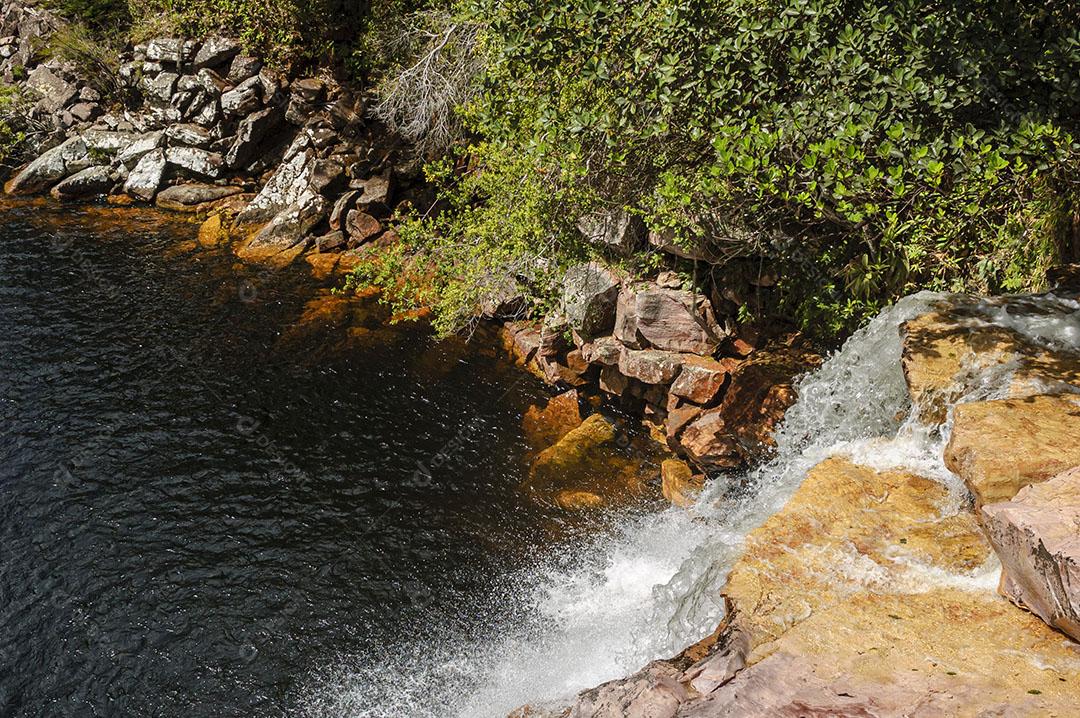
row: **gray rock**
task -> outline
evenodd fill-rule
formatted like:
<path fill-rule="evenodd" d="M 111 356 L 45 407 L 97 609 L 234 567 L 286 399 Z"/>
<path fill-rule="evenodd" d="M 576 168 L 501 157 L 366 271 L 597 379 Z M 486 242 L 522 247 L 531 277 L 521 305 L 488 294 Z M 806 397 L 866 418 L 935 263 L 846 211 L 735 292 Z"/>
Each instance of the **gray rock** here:
<path fill-rule="evenodd" d="M 336 182 L 344 176 L 344 167 L 339 163 L 331 159 L 320 159 L 315 161 L 311 175 L 310 184 L 316 192 L 324 193 L 336 183 Z"/>
<path fill-rule="evenodd" d="M 199 70 L 197 74 L 193 76 L 202 88 L 207 92 L 218 97 L 223 92 L 230 88 L 230 84 L 215 71 L 208 68 L 204 68 Z"/>
<path fill-rule="evenodd" d="M 79 102 L 69 108 L 68 112 L 79 122 L 88 122 L 100 115 L 102 111 L 100 106 L 95 103 Z"/>
<path fill-rule="evenodd" d="M 88 86 L 84 86 L 79 89 L 78 97 L 81 101 L 94 103 L 99 102 L 102 100 L 101 94 L 96 90 Z"/>
<path fill-rule="evenodd" d="M 334 205 L 329 217 L 329 224 L 332 230 L 336 230 L 341 229 L 349 211 L 354 208 L 357 198 L 361 195 L 360 191 L 354 190 L 345 193 L 335 201 Z"/>
<path fill-rule="evenodd" d="M 190 62 L 195 55 L 197 45 L 196 41 L 176 38 L 156 38 L 148 42 L 145 50 L 146 58 L 151 61 L 173 64 L 173 65 Z"/>
<path fill-rule="evenodd" d="M 195 174 L 211 178 L 215 178 L 221 176 L 224 160 L 220 154 L 197 148 L 187 147 L 171 147 L 166 150 L 166 159 L 171 164 Z"/>
<path fill-rule="evenodd" d="M 179 75 L 171 72 L 162 72 L 155 76 L 151 77 L 144 77 L 141 82 L 140 86 L 145 96 L 148 98 L 162 102 L 169 102 L 176 90 L 177 83 L 179 79 Z"/>
<path fill-rule="evenodd" d="M 257 75 L 262 68 L 262 62 L 255 58 L 243 55 L 238 55 L 232 60 L 227 73 L 227 79 L 232 83 L 237 84 Z"/>
<path fill-rule="evenodd" d="M 219 37 L 206 39 L 194 58 L 194 64 L 196 68 L 214 68 L 225 64 L 233 59 L 239 52 L 241 47 L 238 41 L 232 39 Z"/>
<path fill-rule="evenodd" d="M 33 194 L 47 189 L 57 182 L 88 167 L 92 166 L 87 145 L 81 137 L 76 136 L 69 139 L 60 145 L 46 152 L 31 162 L 8 183 L 6 189 L 9 194 Z"/>
<path fill-rule="evenodd" d="M 265 222 L 288 207 L 298 204 L 306 195 L 315 194 L 310 188 L 309 181 L 314 163 L 314 153 L 312 149 L 304 152 L 298 152 L 281 164 L 258 194 L 236 218 L 238 224 Z"/>
<path fill-rule="evenodd" d="M 272 107 L 253 113 L 240 122 L 234 141 L 225 155 L 226 165 L 231 168 L 237 168 L 244 167 L 253 156 L 256 149 L 269 133 L 281 123 L 283 116 L 280 109 Z"/>
<path fill-rule="evenodd" d="M 261 108 L 261 84 L 256 76 L 244 81 L 231 90 L 222 94 L 220 100 L 221 109 L 226 115 L 241 116 L 249 114 Z"/>
<path fill-rule="evenodd" d="M 142 155 L 138 162 L 130 172 L 124 186 L 124 192 L 132 196 L 147 202 L 152 200 L 162 182 L 167 164 L 165 153 L 164 149 L 156 148 Z"/>
<path fill-rule="evenodd" d="M 642 219 L 622 209 L 600 211 L 580 218 L 577 224 L 578 230 L 589 243 L 611 248 L 623 254 L 627 254 L 640 247 L 645 240 L 646 232 Z"/>
<path fill-rule="evenodd" d="M 321 195 L 307 194 L 280 212 L 257 234 L 250 244 L 251 248 L 286 250 L 305 240 L 307 233 L 325 217 L 327 202 Z"/>
<path fill-rule="evenodd" d="M 40 109 L 49 114 L 55 114 L 76 100 L 78 96 L 78 89 L 72 84 L 65 80 L 45 65 L 40 65 L 29 73 L 25 82 L 25 86 L 40 95 L 43 99 L 37 104 Z"/>
<path fill-rule="evenodd" d="M 210 131 L 197 124 L 180 124 L 170 126 L 165 130 L 165 134 L 171 142 L 171 144 L 189 147 L 206 148 L 216 139 Z"/>
<path fill-rule="evenodd" d="M 713 353 L 727 334 L 717 323 L 708 300 L 704 296 L 687 291 L 662 288 L 650 283 L 641 283 L 622 287 L 618 299 L 614 336 L 627 346 L 634 348 L 649 346 L 659 349 L 708 355 Z"/>
<path fill-rule="evenodd" d="M 163 146 L 165 136 L 163 131 L 155 131 L 134 137 L 116 156 L 116 161 L 128 166 L 137 161 L 153 150 Z"/>
<path fill-rule="evenodd" d="M 132 133 L 126 132 L 95 129 L 89 129 L 80 134 L 89 151 L 108 153 L 112 154 L 128 147 L 134 141 L 135 137 Z"/>
<path fill-rule="evenodd" d="M 619 278 L 612 270 L 598 263 L 583 263 L 571 267 L 566 273 L 563 284 L 563 310 L 572 328 L 583 338 L 588 339 L 609 333 L 614 327 L 620 284 Z"/>
<path fill-rule="evenodd" d="M 57 184 L 51 191 L 52 196 L 57 199 L 71 199 L 103 194 L 109 191 L 114 183 L 114 176 L 109 166 L 93 166 L 76 173 Z"/>
<path fill-rule="evenodd" d="M 207 98 L 204 105 L 190 115 L 189 119 L 194 123 L 204 127 L 212 127 L 216 125 L 221 118 L 220 106 L 217 98 Z"/>
<path fill-rule="evenodd" d="M 192 183 L 176 185 L 167 188 L 158 193 L 156 200 L 157 206 L 176 211 L 196 211 L 199 205 L 215 201 L 238 194 L 242 191 L 239 187 Z"/>

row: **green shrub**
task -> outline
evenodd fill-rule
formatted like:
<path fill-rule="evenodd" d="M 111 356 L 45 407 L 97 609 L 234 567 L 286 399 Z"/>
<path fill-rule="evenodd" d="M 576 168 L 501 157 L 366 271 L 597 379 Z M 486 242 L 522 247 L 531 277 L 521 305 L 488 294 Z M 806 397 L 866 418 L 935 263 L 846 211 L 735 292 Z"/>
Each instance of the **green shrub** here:
<path fill-rule="evenodd" d="M 555 266 L 579 250 L 572 219 L 598 206 L 628 207 L 657 228 L 672 228 L 681 242 L 704 238 L 722 257 L 760 257 L 781 268 L 781 308 L 823 334 L 854 326 L 882 303 L 918 288 L 1010 290 L 1037 288 L 1043 268 L 1061 252 L 1056 225 L 1076 208 L 1080 96 L 1080 3 L 991 0 L 900 2 L 837 0 L 543 0 L 463 0 L 457 20 L 481 26 L 479 47 L 486 65 L 482 94 L 464 112 L 477 141 L 466 151 L 468 170 L 445 178 L 452 206 L 429 228 L 435 255 L 452 245 L 461 268 L 504 258 L 510 268 L 539 249 Z M 446 281 L 459 297 L 483 296 L 474 271 L 451 276 Z"/>

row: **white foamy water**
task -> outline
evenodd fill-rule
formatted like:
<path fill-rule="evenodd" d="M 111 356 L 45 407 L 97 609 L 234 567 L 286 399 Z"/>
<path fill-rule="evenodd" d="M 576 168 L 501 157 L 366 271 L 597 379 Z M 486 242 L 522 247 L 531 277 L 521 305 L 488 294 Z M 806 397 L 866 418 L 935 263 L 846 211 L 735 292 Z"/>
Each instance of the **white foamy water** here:
<path fill-rule="evenodd" d="M 783 506 L 811 467 L 831 455 L 846 455 L 859 463 L 882 469 L 907 468 L 943 483 L 952 499 L 942 512 L 957 511 L 968 499 L 966 491 L 942 463 L 942 448 L 949 432 L 921 426 L 913 420 L 900 363 L 899 324 L 924 312 L 945 295 L 925 292 L 902 299 L 850 338 L 841 349 L 799 384 L 799 399 L 776 434 L 778 449 L 772 461 L 734 479 L 713 481 L 692 510 L 674 509 L 629 519 L 611 535 L 575 549 L 576 556 L 550 569 L 531 569 L 507 583 L 512 587 L 496 599 L 524 606 L 529 618 L 515 625 L 500 626 L 493 638 L 472 642 L 437 636 L 389 652 L 379 662 L 364 666 L 348 665 L 322 680 L 312 714 L 364 718 L 501 718 L 526 702 L 539 707 L 564 705 L 578 691 L 636 671 L 651 660 L 671 656 L 712 631 L 723 614 L 719 590 L 748 533 Z M 1051 348 L 1080 346 L 1080 303 L 1048 297 L 977 303 L 969 321 L 1005 325 Z M 933 567 L 911 566 L 903 590 L 927 590 L 938 585 L 992 591 L 1000 567 L 992 561 L 971 575 L 953 575 Z M 854 576 L 873 589 L 877 569 L 855 556 L 837 556 L 837 575 Z M 1004 392 L 1010 368 L 1004 366 L 966 399 L 992 398 Z"/>

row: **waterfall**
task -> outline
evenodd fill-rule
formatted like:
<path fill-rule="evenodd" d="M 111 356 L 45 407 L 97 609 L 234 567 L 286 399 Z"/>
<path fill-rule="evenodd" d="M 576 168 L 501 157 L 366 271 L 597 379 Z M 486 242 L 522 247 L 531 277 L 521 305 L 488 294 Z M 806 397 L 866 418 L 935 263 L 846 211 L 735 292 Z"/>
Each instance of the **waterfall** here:
<path fill-rule="evenodd" d="M 576 692 L 636 671 L 651 660 L 671 656 L 712 631 L 724 613 L 719 590 L 748 533 L 783 506 L 812 467 L 830 455 L 847 455 L 857 462 L 879 468 L 906 467 L 947 485 L 958 507 L 968 498 L 964 489 L 942 464 L 942 447 L 949 430 L 922 426 L 914 421 L 901 367 L 900 324 L 924 312 L 946 295 L 924 292 L 907 297 L 881 313 L 798 385 L 798 399 L 776 434 L 777 450 L 771 461 L 740 475 L 711 482 L 695 506 L 628 518 L 610 534 L 575 548 L 571 556 L 513 578 L 497 600 L 521 602 L 531 619 L 499 628 L 490 639 L 469 643 L 426 643 L 374 665 L 344 669 L 329 682 L 334 686 L 313 704 L 313 714 L 378 718 L 402 716 L 501 718 L 522 703 L 544 708 L 564 705 Z M 975 302 L 969 320 L 1007 326 L 1047 346 L 1080 345 L 1080 304 L 1052 297 Z M 926 579 L 992 590 L 996 568 L 989 565 L 983 575 L 970 577 L 930 576 Z M 1001 395 L 1006 376 L 994 376 L 969 399 Z"/>

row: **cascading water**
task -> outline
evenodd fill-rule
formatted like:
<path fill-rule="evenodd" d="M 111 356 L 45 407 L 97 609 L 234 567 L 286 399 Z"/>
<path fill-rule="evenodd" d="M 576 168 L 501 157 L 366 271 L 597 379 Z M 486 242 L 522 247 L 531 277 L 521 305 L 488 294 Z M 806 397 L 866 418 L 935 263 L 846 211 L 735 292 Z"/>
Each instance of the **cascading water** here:
<path fill-rule="evenodd" d="M 346 667 L 322 676 L 310 702 L 311 714 L 379 718 L 406 716 L 502 717 L 523 703 L 542 707 L 564 705 L 576 692 L 636 671 L 651 660 L 672 655 L 712 631 L 722 616 L 719 590 L 748 533 L 783 506 L 812 467 L 830 455 L 847 455 L 857 462 L 877 468 L 905 467 L 946 484 L 955 500 L 954 511 L 968 495 L 942 463 L 942 446 L 949 432 L 922 426 L 914 420 L 900 364 L 899 324 L 925 312 L 946 295 L 925 292 L 902 299 L 850 338 L 840 350 L 798 384 L 799 398 L 776 435 L 777 451 L 773 460 L 743 475 L 713 482 L 694 507 L 629 518 L 609 535 L 575 548 L 573 556 L 522 572 L 491 600 L 523 607 L 517 620 L 495 626 L 479 640 L 464 640 L 448 631 L 411 642 L 411 654 L 386 655 L 378 663 Z M 969 303 L 969 322 L 1004 325 L 1048 347 L 1080 345 L 1080 303 L 1048 296 Z M 997 565 L 988 565 L 972 576 L 947 576 L 937 572 L 912 573 L 928 586 L 948 584 L 989 591 L 996 582 Z M 964 400 L 1002 395 L 1010 367 L 1005 366 Z"/>

